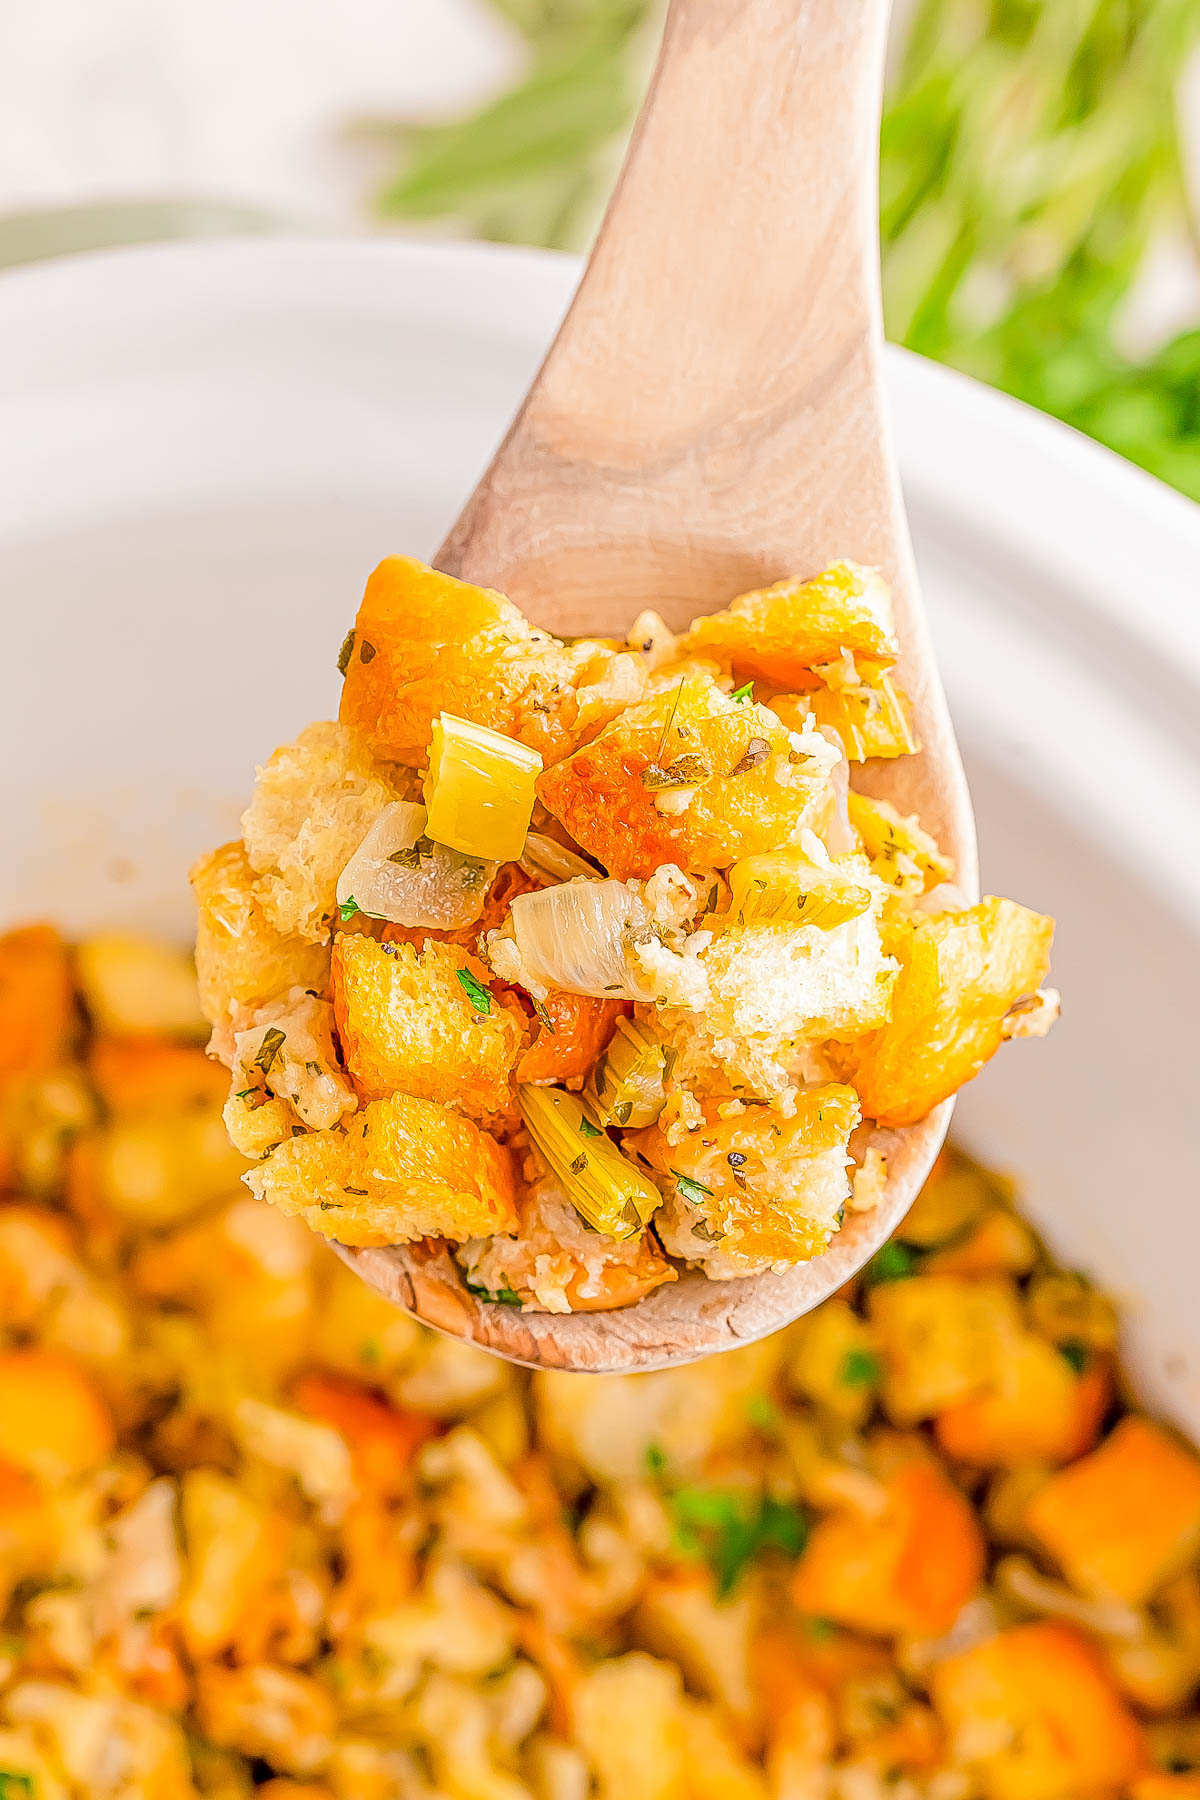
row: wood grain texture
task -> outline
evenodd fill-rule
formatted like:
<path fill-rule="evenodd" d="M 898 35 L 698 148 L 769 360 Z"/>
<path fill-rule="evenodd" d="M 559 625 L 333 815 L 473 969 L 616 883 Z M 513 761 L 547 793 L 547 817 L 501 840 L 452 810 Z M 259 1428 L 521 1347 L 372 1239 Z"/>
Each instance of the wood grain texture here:
<path fill-rule="evenodd" d="M 523 407 L 435 561 L 448 572 L 499 588 L 552 631 L 623 636 L 638 610 L 652 605 L 677 629 L 742 592 L 788 575 L 810 576 L 842 556 L 878 566 L 892 585 L 901 650 L 899 678 L 912 699 L 922 753 L 855 771 L 855 785 L 920 816 L 955 860 L 960 888 L 972 899 L 978 888 L 971 811 L 919 598 L 882 393 L 877 208 L 878 127 L 888 0 L 672 0 L 657 70 L 619 183 L 576 297 Z M 947 1129 L 949 1104 L 907 1132 L 875 1134 L 889 1161 L 888 1197 L 875 1214 L 853 1216 L 825 1256 L 786 1273 L 718 1284 L 691 1274 L 622 1312 L 552 1317 L 480 1303 L 464 1291 L 449 1251 L 422 1247 L 344 1252 L 363 1277 L 420 1318 L 521 1362 L 595 1370 L 660 1367 L 762 1336 L 808 1309 L 844 1281 L 893 1230 L 917 1192 Z"/>

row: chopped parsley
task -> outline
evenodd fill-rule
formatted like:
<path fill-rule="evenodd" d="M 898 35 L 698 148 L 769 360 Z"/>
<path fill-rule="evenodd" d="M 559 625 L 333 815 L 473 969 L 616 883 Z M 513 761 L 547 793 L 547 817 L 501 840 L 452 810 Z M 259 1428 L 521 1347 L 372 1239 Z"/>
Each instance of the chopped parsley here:
<path fill-rule="evenodd" d="M 359 1362 L 368 1367 L 376 1367 L 381 1363 L 383 1354 L 382 1345 L 379 1339 L 375 1337 L 364 1339 L 359 1347 Z"/>
<path fill-rule="evenodd" d="M 744 703 L 752 698 L 754 681 L 748 681 L 734 690 L 730 697 L 735 703 Z"/>
<path fill-rule="evenodd" d="M 552 1035 L 557 1035 L 556 1027 L 547 1008 L 544 1003 L 535 998 L 531 997 L 534 1010 L 544 1029 Z"/>
<path fill-rule="evenodd" d="M 846 1352 L 840 1371 L 840 1380 L 843 1386 L 854 1388 L 873 1386 L 878 1383 L 881 1373 L 880 1361 L 873 1353 L 860 1347 L 853 1347 Z"/>
<path fill-rule="evenodd" d="M 754 1428 L 765 1434 L 774 1434 L 778 1429 L 782 1419 L 780 1408 L 772 1398 L 765 1394 L 753 1394 L 746 1400 L 745 1409 L 747 1419 Z"/>
<path fill-rule="evenodd" d="M 1060 1354 L 1076 1374 L 1082 1374 L 1090 1364 L 1091 1356 L 1087 1346 L 1079 1340 L 1069 1339 L 1057 1345 Z"/>
<path fill-rule="evenodd" d="M 353 651 L 355 642 L 355 631 L 352 627 L 347 633 L 340 648 L 337 660 L 337 668 L 340 675 L 345 678 Z"/>
<path fill-rule="evenodd" d="M 467 1291 L 485 1302 L 513 1306 L 522 1306 L 521 1296 L 510 1286 L 505 1285 L 494 1291 L 489 1290 L 483 1286 L 466 1282 Z"/>
<path fill-rule="evenodd" d="M 339 905 L 339 911 L 342 922 L 347 921 L 362 910 L 353 896 L 349 896 L 346 900 Z"/>
<path fill-rule="evenodd" d="M 867 1265 L 864 1271 L 864 1279 L 868 1285 L 876 1285 L 891 1281 L 911 1278 L 917 1272 L 917 1258 L 911 1248 L 896 1240 L 891 1240 L 883 1245 Z"/>
<path fill-rule="evenodd" d="M 461 968 L 456 971 L 457 979 L 477 1013 L 484 1015 L 490 1015 L 492 997 L 489 989 L 485 986 L 467 968 Z"/>
<path fill-rule="evenodd" d="M 807 1512 L 797 1504 L 782 1502 L 766 1495 L 755 1497 L 725 1490 L 682 1488 L 670 1496 L 669 1504 L 674 1526 L 676 1547 L 686 1556 L 706 1562 L 714 1575 L 718 1600 L 730 1597 L 746 1568 L 764 1551 L 775 1550 L 793 1559 L 799 1556 L 808 1540 L 809 1524 Z"/>
<path fill-rule="evenodd" d="M 265 1077 L 269 1075 L 286 1040 L 286 1034 L 280 1029 L 272 1027 L 265 1032 L 258 1050 L 253 1060 L 253 1065 L 261 1070 Z"/>
<path fill-rule="evenodd" d="M 579 1130 L 581 1135 L 587 1138 L 596 1138 L 603 1135 L 601 1129 L 594 1124 L 586 1115 L 582 1115 L 579 1122 Z"/>
<path fill-rule="evenodd" d="M 699 1205 L 705 1197 L 712 1197 L 713 1190 L 697 1180 L 680 1172 L 672 1167 L 669 1172 L 675 1178 L 679 1194 L 684 1199 Z"/>
<path fill-rule="evenodd" d="M 659 1443 L 653 1442 L 646 1446 L 645 1453 L 645 1463 L 648 1474 L 654 1479 L 661 1479 L 665 1473 L 667 1465 L 666 1455 Z"/>

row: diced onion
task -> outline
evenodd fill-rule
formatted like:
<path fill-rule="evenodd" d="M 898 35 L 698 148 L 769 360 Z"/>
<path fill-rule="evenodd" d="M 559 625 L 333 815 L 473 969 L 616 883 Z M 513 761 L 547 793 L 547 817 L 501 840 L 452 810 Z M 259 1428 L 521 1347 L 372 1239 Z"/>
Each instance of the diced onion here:
<path fill-rule="evenodd" d="M 370 916 L 409 927 L 448 930 L 462 929 L 479 919 L 497 864 L 466 856 L 433 841 L 426 835 L 426 808 L 412 802 L 398 801 L 384 807 L 338 879 L 337 894 L 339 906 L 345 913 L 356 908 Z"/>
<path fill-rule="evenodd" d="M 523 870 L 534 878 L 551 883 L 565 882 L 577 878 L 596 879 L 598 875 L 596 867 L 579 854 L 545 835 L 530 831 L 527 835 L 523 852 L 519 860 Z"/>
<path fill-rule="evenodd" d="M 516 740 L 445 712 L 433 723 L 429 771 L 425 781 L 429 836 L 435 841 L 472 857 L 497 861 L 517 860 L 522 854 L 534 804 L 536 778 L 543 768 L 541 756 Z"/>
<path fill-rule="evenodd" d="M 621 1239 L 638 1236 L 662 1200 L 659 1189 L 624 1154 L 590 1114 L 579 1097 L 560 1089 L 525 1084 L 518 1088 L 518 1102 L 529 1136 L 582 1219 L 596 1231 Z"/>
<path fill-rule="evenodd" d="M 858 848 L 858 840 L 849 819 L 848 800 L 850 789 L 849 765 L 837 733 L 829 725 L 820 725 L 819 729 L 822 736 L 840 751 L 839 760 L 829 774 L 830 800 L 829 821 L 821 835 L 831 856 L 850 854 Z"/>
<path fill-rule="evenodd" d="M 665 1084 L 675 1061 L 675 1052 L 642 1024 L 623 1018 L 617 1020 L 613 1038 L 598 1060 L 583 1095 L 603 1124 L 634 1129 L 646 1128 L 656 1122 L 667 1100 Z"/>
<path fill-rule="evenodd" d="M 572 881 L 515 897 L 511 906 L 512 931 L 523 966 L 530 976 L 542 986 L 593 997 L 648 1000 L 654 996 L 627 957 L 627 945 L 650 932 L 649 916 L 641 899 L 628 885 L 616 879 Z"/>
<path fill-rule="evenodd" d="M 786 850 L 745 858 L 731 867 L 728 876 L 731 897 L 729 919 L 735 925 L 807 925 L 829 930 L 870 909 L 871 889 L 836 868 L 821 868 L 799 850 Z"/>

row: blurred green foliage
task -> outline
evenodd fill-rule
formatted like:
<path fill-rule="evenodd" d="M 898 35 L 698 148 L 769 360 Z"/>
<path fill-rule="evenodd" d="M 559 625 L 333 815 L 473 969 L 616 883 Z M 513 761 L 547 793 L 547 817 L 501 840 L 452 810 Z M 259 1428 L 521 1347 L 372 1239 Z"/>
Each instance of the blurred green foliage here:
<path fill-rule="evenodd" d="M 1200 330 L 1186 333 L 1146 360 L 1132 360 L 1119 349 L 1118 323 L 1152 239 L 1196 235 L 1181 165 L 1175 90 L 1184 63 L 1200 32 L 1200 0 L 916 0 L 885 107 L 881 151 L 881 226 L 887 327 L 894 340 L 964 370 L 1066 420 L 1200 500 Z M 663 0 L 490 0 L 529 43 L 528 69 L 517 85 L 462 122 L 405 133 L 403 166 L 380 200 L 386 217 L 447 220 L 478 237 L 562 247 L 584 244 L 603 206 L 652 60 Z"/>

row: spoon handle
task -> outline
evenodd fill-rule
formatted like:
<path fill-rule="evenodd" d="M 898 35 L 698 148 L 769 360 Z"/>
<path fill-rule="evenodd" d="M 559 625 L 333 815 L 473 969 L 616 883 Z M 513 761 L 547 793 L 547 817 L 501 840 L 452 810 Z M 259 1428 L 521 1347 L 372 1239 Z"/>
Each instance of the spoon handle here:
<path fill-rule="evenodd" d="M 877 198 L 878 122 L 888 0 L 672 0 L 656 73 L 620 180 L 574 303 L 513 428 L 439 556 L 443 568 L 501 586 L 535 612 L 550 598 L 555 629 L 623 630 L 632 607 L 651 600 L 676 624 L 764 579 L 813 570 L 849 551 L 909 586 L 908 546 L 880 405 Z"/>

